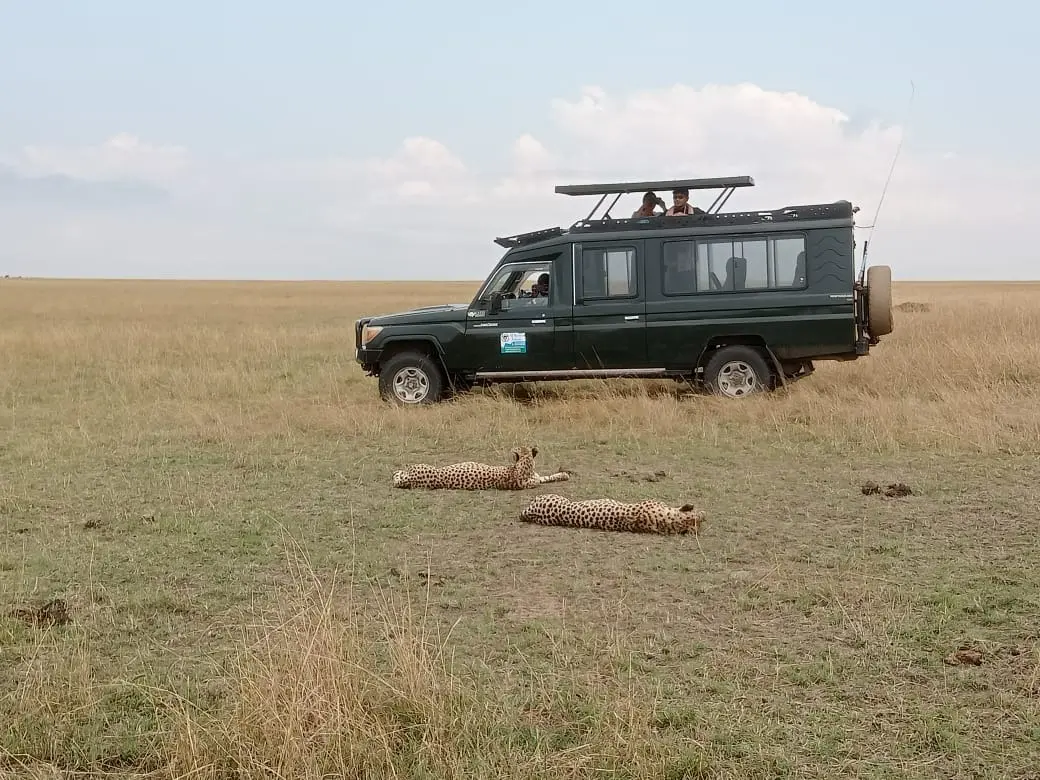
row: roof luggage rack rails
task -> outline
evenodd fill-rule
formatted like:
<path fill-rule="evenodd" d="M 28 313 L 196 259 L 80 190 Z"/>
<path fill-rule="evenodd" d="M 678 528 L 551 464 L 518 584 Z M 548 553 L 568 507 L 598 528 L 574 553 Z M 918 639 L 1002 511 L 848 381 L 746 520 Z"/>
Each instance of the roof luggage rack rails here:
<path fill-rule="evenodd" d="M 562 235 L 565 231 L 560 227 L 553 227 L 505 237 L 498 237 L 494 239 L 494 242 L 501 247 L 508 249 L 532 243 Z"/>
<path fill-rule="evenodd" d="M 696 225 L 704 226 L 731 227 L 769 223 L 796 222 L 810 220 L 846 219 L 852 217 L 856 211 L 848 201 L 838 201 L 833 203 L 790 206 L 772 210 L 732 212 L 710 214 L 704 213 L 689 215 L 642 217 L 628 217 L 601 221 L 581 220 L 569 229 L 574 233 L 689 227 Z"/>

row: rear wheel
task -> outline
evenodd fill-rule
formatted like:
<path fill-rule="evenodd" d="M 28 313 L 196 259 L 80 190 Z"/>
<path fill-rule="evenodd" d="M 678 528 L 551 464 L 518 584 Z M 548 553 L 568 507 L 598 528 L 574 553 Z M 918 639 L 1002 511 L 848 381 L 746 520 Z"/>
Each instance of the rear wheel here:
<path fill-rule="evenodd" d="M 767 391 L 771 388 L 772 371 L 762 354 L 752 347 L 737 345 L 721 348 L 715 352 L 707 362 L 704 372 L 704 382 L 711 393 L 731 398 L 741 398 L 751 394 Z"/>
<path fill-rule="evenodd" d="M 422 352 L 410 350 L 393 355 L 380 367 L 379 378 L 379 392 L 384 401 L 405 405 L 415 405 L 436 403 L 443 398 L 446 383 L 443 373 L 435 360 Z"/>
<path fill-rule="evenodd" d="M 891 333 L 893 329 L 893 318 L 891 288 L 891 270 L 889 266 L 880 265 L 868 268 L 866 281 L 868 293 L 868 313 L 869 330 L 872 337 L 879 337 Z"/>

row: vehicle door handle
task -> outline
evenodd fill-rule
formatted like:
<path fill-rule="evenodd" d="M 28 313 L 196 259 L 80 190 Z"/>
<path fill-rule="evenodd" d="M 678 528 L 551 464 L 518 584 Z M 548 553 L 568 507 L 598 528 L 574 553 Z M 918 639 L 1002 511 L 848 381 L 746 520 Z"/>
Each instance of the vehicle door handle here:
<path fill-rule="evenodd" d="M 635 320 L 639 319 L 638 315 L 627 315 L 623 318 L 627 321 Z"/>
<path fill-rule="evenodd" d="M 545 324 L 547 320 L 543 319 L 534 319 L 530 322 L 533 324 Z"/>

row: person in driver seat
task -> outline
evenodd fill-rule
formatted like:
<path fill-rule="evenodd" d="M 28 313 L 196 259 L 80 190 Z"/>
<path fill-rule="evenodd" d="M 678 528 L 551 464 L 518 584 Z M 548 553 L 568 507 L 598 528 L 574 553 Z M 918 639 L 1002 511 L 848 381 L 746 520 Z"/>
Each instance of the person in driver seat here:
<path fill-rule="evenodd" d="M 548 297 L 549 293 L 549 289 L 550 275 L 547 273 L 540 274 L 536 283 L 532 287 L 531 293 L 533 297 Z"/>

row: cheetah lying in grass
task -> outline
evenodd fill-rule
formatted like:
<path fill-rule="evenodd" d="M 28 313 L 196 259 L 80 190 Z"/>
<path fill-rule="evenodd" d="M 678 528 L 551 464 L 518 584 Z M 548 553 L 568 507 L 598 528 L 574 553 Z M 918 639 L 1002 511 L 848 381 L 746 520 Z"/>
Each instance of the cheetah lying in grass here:
<path fill-rule="evenodd" d="M 706 519 L 706 513 L 689 504 L 675 508 L 652 499 L 636 503 L 625 503 L 610 499 L 597 499 L 574 501 L 555 494 L 544 494 L 534 499 L 520 514 L 520 521 L 539 525 L 639 533 L 676 534 L 698 533 L 700 524 Z"/>
<path fill-rule="evenodd" d="M 515 447 L 511 452 L 515 462 L 509 466 L 494 466 L 472 461 L 437 467 L 421 463 L 393 472 L 393 486 L 397 488 L 409 488 L 475 490 L 495 489 L 500 490 L 519 490 L 533 488 L 542 484 L 569 480 L 569 475 L 565 470 L 544 477 L 535 473 L 534 460 L 538 453 L 538 447 Z"/>

